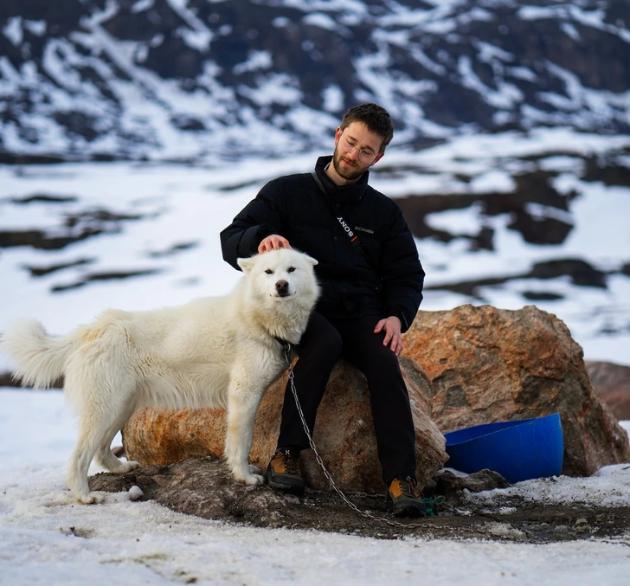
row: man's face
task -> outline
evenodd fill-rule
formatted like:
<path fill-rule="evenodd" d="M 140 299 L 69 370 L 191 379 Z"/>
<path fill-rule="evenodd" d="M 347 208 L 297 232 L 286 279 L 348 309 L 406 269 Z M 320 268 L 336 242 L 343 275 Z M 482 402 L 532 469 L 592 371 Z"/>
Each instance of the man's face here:
<path fill-rule="evenodd" d="M 343 130 L 337 128 L 335 139 L 335 150 L 333 156 L 333 165 L 336 172 L 343 179 L 350 182 L 357 180 L 367 169 L 378 161 L 384 155 L 380 151 L 383 141 L 383 137 L 369 130 L 364 123 L 356 121 L 350 124 Z"/>

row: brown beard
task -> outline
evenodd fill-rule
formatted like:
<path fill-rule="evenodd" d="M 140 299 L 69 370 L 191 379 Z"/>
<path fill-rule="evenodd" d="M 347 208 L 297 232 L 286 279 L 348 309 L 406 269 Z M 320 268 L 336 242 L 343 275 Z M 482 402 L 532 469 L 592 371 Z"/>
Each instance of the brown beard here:
<path fill-rule="evenodd" d="M 337 148 L 335 148 L 332 161 L 336 172 L 340 176 L 347 181 L 357 181 L 366 170 L 359 167 L 359 170 L 352 172 L 343 171 L 340 165 L 341 156 L 339 154 Z"/>

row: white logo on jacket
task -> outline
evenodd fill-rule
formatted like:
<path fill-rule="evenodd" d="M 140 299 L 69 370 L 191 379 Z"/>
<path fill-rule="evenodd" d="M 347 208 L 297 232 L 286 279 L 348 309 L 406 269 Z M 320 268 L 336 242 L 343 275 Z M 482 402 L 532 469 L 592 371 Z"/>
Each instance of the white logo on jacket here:
<path fill-rule="evenodd" d="M 344 230 L 350 237 L 354 237 L 354 233 L 350 227 L 341 216 L 336 218 Z"/>

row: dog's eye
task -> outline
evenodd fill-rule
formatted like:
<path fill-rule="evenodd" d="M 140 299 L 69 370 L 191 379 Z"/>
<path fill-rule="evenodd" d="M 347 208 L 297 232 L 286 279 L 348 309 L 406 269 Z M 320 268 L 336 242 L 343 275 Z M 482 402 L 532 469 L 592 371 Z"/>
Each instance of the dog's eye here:
<path fill-rule="evenodd" d="M 295 271 L 296 270 L 295 267 L 292 266 L 288 268 L 288 272 L 291 273 Z"/>
<path fill-rule="evenodd" d="M 269 275 L 273 274 L 273 270 L 271 269 L 267 269 L 266 268 L 265 273 Z"/>

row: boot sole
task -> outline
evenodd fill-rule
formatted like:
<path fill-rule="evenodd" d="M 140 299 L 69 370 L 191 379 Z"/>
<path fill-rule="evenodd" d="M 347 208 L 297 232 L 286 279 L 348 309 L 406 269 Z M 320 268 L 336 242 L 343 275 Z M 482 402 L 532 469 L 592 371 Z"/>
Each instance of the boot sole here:
<path fill-rule="evenodd" d="M 272 479 L 269 475 L 266 475 L 267 484 L 272 489 L 291 494 L 298 496 L 302 496 L 304 492 L 305 488 L 304 484 L 288 481 L 289 482 L 284 482 Z"/>
<path fill-rule="evenodd" d="M 414 506 L 404 506 L 392 510 L 393 516 L 399 518 L 424 518 L 428 517 L 426 511 L 418 508 Z"/>

